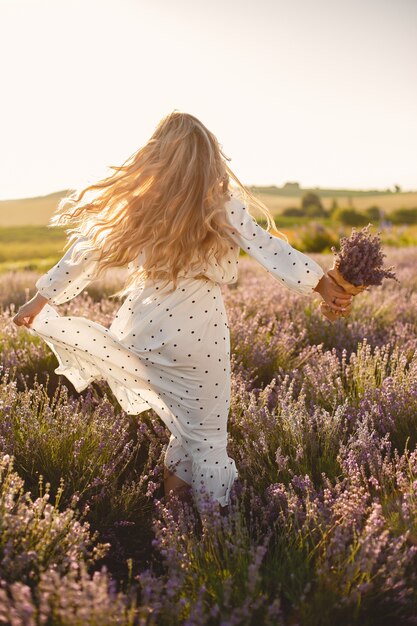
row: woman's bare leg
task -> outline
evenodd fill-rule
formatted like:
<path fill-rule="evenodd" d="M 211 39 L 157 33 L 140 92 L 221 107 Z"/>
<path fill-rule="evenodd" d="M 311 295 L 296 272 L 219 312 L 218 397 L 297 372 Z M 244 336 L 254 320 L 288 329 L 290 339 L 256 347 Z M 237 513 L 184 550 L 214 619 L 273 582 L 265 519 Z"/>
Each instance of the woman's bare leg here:
<path fill-rule="evenodd" d="M 170 491 L 173 490 L 178 497 L 182 500 L 184 499 L 190 502 L 190 496 L 191 486 L 180 478 L 174 473 L 172 472 L 164 465 L 164 488 L 165 496 L 169 498 Z"/>
<path fill-rule="evenodd" d="M 164 490 L 166 499 L 169 501 L 172 489 L 182 502 L 186 502 L 190 504 L 193 502 L 191 486 L 172 472 L 164 465 Z M 229 505 L 223 506 L 219 505 L 220 512 L 222 516 L 228 515 L 229 511 Z"/>

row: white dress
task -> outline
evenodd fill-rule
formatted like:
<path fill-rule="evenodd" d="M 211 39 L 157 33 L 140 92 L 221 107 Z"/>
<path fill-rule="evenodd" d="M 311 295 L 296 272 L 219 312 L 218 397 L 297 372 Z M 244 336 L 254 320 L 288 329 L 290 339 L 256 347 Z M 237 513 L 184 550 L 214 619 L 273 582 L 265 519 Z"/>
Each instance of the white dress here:
<path fill-rule="evenodd" d="M 234 227 L 229 252 L 218 265 L 214 260 L 205 267 L 203 278 L 180 274 L 176 291 L 169 293 L 169 286 L 163 289 L 158 283 L 148 281 L 140 287 L 131 290 L 118 310 L 109 329 L 87 318 L 61 315 L 50 304 L 59 305 L 73 298 L 94 279 L 97 267 L 96 252 L 87 253 L 79 263 L 70 263 L 71 254 L 78 241 L 69 248 L 58 263 L 38 279 L 35 286 L 48 302 L 32 323 L 31 332 L 41 337 L 55 353 L 59 364 L 55 372 L 66 376 L 78 392 L 84 390 L 92 381 L 103 378 L 109 385 L 123 410 L 135 415 L 151 408 L 157 413 L 171 433 L 164 464 L 191 486 L 195 502 L 199 508 L 201 497 L 201 485 L 223 506 L 228 505 L 230 489 L 238 474 L 234 459 L 228 457 L 227 446 L 228 436 L 227 425 L 230 403 L 230 348 L 229 327 L 220 285 L 234 283 L 238 277 L 238 260 L 240 247 L 253 257 L 284 286 L 301 294 L 310 295 L 324 273 L 323 269 L 312 259 L 263 229 L 248 212 L 240 199 L 232 195 L 224 206 L 230 222 Z M 141 265 L 140 255 L 136 265 Z"/>

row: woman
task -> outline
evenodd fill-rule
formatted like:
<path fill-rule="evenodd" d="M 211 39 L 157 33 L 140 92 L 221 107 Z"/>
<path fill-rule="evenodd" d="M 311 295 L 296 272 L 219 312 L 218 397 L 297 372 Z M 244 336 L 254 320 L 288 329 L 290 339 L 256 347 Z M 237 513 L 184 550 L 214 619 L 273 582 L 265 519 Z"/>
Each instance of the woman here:
<path fill-rule="evenodd" d="M 230 405 L 230 350 L 229 329 L 220 285 L 236 282 L 238 275 L 238 258 L 240 247 L 263 265 L 282 285 L 301 294 L 309 295 L 316 291 L 333 310 L 343 311 L 352 299 L 327 276 L 316 262 L 258 225 L 239 196 L 239 191 L 264 213 L 270 229 L 275 223 L 267 208 L 253 197 L 230 170 L 215 136 L 193 115 L 175 111 L 161 120 L 150 139 L 109 176 L 60 202 L 50 225 L 70 224 L 68 248 L 60 261 L 36 282 L 38 293 L 18 310 L 13 322 L 25 326 L 44 340 L 55 353 L 60 365 L 55 371 L 66 376 L 79 392 L 93 381 L 104 377 L 126 413 L 135 414 L 153 408 L 172 434 L 166 451 L 164 485 L 166 494 L 188 488 L 199 509 L 204 489 L 226 510 L 232 485 L 238 474 L 235 462 L 227 453 L 227 422 Z M 129 277 L 123 289 L 115 295 L 126 296 L 109 329 L 83 317 L 61 317 L 52 306 L 69 301 L 107 268 L 128 265 Z M 229 189 L 230 178 L 237 184 L 233 194 Z M 88 201 L 87 192 L 94 192 Z"/>

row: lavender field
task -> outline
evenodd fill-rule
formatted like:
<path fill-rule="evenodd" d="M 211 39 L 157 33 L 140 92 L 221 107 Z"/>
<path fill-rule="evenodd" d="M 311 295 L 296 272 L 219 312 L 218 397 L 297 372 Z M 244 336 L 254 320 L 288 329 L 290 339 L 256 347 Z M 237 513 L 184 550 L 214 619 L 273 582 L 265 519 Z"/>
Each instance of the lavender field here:
<path fill-rule="evenodd" d="M 78 395 L 67 380 L 54 374 L 57 361 L 46 345 L 11 321 L 17 307 L 34 293 L 35 272 L 15 272 L 0 275 L 1 326 L 0 435 L 0 624 L 79 626 L 135 625 L 234 626 L 271 626 L 396 625 L 417 623 L 417 259 L 417 248 L 388 249 L 386 265 L 394 264 L 400 283 L 389 281 L 355 298 L 351 316 L 331 324 L 318 312 L 319 297 L 303 297 L 286 290 L 251 259 L 241 257 L 239 283 L 222 287 L 228 313 L 232 346 L 232 400 L 229 421 L 229 454 L 234 458 L 240 475 L 233 487 L 229 515 L 221 516 L 208 504 L 201 519 L 194 508 L 185 504 L 173 510 L 165 503 L 163 487 L 163 458 L 170 434 L 153 410 L 131 417 L 122 411 L 103 380 Z M 120 274 L 114 272 L 60 309 L 61 314 L 86 315 L 108 327 L 119 302 L 107 296 L 120 285 Z M 327 270 L 332 262 L 331 255 L 311 255 Z"/>

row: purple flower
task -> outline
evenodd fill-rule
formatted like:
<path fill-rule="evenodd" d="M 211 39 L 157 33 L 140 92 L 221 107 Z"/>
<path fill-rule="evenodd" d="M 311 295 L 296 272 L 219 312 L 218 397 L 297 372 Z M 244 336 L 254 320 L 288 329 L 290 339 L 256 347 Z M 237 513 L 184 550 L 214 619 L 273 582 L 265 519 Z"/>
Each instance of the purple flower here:
<path fill-rule="evenodd" d="M 392 270 L 393 266 L 387 268 L 383 268 L 383 259 L 386 255 L 382 252 L 381 241 L 378 234 L 373 237 L 369 231 L 371 224 L 369 224 L 358 233 L 354 227 L 350 236 L 341 238 L 340 243 L 340 250 L 338 253 L 333 245 L 331 249 L 336 257 L 338 268 L 344 279 L 356 286 L 367 285 L 381 285 L 383 278 L 391 278 L 399 282 Z"/>

